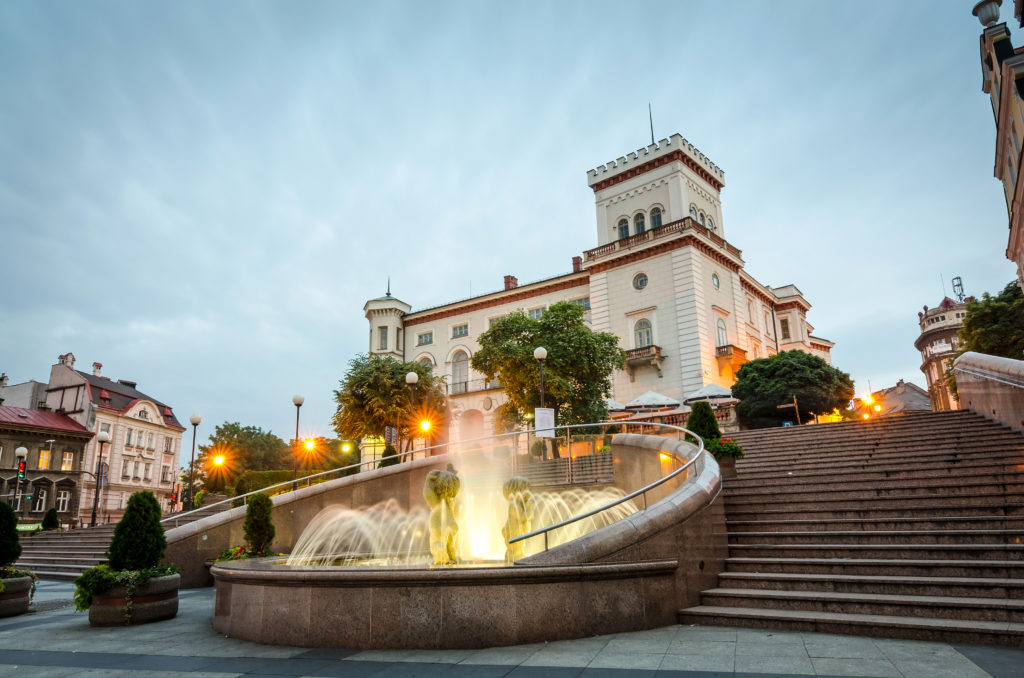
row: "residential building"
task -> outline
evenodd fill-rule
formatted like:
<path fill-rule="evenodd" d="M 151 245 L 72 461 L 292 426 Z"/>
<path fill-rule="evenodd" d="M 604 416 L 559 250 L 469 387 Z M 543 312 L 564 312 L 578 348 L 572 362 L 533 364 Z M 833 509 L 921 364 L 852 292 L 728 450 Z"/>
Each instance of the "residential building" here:
<path fill-rule="evenodd" d="M 921 352 L 922 360 L 921 369 L 926 378 L 932 410 L 939 411 L 959 409 L 959 404 L 947 383 L 946 372 L 956 355 L 960 345 L 959 331 L 967 314 L 966 305 L 974 297 L 968 297 L 959 303 L 945 296 L 938 306 L 930 309 L 925 305 L 922 311 L 918 313 L 919 319 L 920 335 L 915 341 L 915 348 Z"/>
<path fill-rule="evenodd" d="M 9 379 L 6 373 L 0 373 L 0 405 L 31 409 L 44 409 L 47 384 L 32 380 L 17 384 L 8 384 Z"/>
<path fill-rule="evenodd" d="M 728 241 L 720 203 L 725 173 L 679 134 L 589 171 L 586 179 L 595 196 L 597 246 L 573 258 L 571 272 L 522 285 L 513 274 L 505 276 L 503 290 L 419 310 L 389 294 L 367 302 L 364 308 L 370 331 L 370 353 L 420 362 L 446 377 L 450 399 L 450 439 L 474 438 L 493 431 L 495 409 L 505 398 L 497 382 L 487 382 L 469 366 L 471 357 L 479 347 L 478 338 L 495 320 L 518 309 L 538 318 L 548 306 L 561 300 L 584 307 L 586 321 L 593 330 L 614 333 L 627 353 L 627 367 L 614 375 L 614 399 L 625 403 L 650 390 L 680 402 L 709 383 L 728 388 L 734 383 L 736 370 L 746 361 L 787 350 L 803 350 L 829 361 L 832 342 L 815 336 L 806 316 L 812 306 L 794 284 L 774 288 L 754 279 L 745 269 L 741 251 Z"/>
<path fill-rule="evenodd" d="M 900 379 L 895 386 L 875 391 L 863 398 L 857 398 L 854 402 L 854 413 L 857 418 L 866 419 L 906 414 L 914 412 L 927 412 L 933 410 L 930 394 L 920 387 L 912 383 Z"/>
<path fill-rule="evenodd" d="M 164 511 L 170 511 L 184 427 L 179 423 L 170 406 L 138 390 L 136 382 L 123 379 L 115 381 L 101 374 L 102 364 L 94 361 L 92 373 L 74 370 L 75 356 L 70 353 L 61 356 L 51 369 L 46 404 L 50 410 L 66 414 L 94 433 L 105 431 L 110 435 L 110 442 L 103 446 L 102 460 L 105 471 L 105 481 L 99 498 L 100 522 L 118 522 L 131 494 L 141 490 L 150 490 L 155 494 Z M 84 481 L 80 514 L 83 518 L 90 513 L 95 490 L 94 478 L 88 477 Z M 96 473 L 99 443 L 93 438 L 86 447 L 84 469 Z"/>
<path fill-rule="evenodd" d="M 1024 131 L 1024 47 L 1015 48 L 1011 41 L 1011 35 L 1006 23 L 998 23 L 1000 0 L 976 3 L 974 10 L 985 28 L 980 37 L 980 54 L 983 78 L 982 90 L 990 96 L 996 130 L 994 166 L 994 175 L 1002 184 L 1008 215 L 1008 235 L 1006 257 L 1016 264 L 1018 283 L 1024 290 L 1024 177 L 1021 172 L 1022 154 L 1022 135 Z M 1024 0 L 1013 0 L 1014 16 L 1019 26 L 1024 28 Z"/>
<path fill-rule="evenodd" d="M 85 449 L 94 434 L 65 414 L 18 407 L 0 406 L 0 498 L 15 509 L 20 522 L 39 523 L 50 508 L 55 508 L 59 519 L 64 523 L 73 525 L 79 516 Z M 24 447 L 25 477 L 19 484 L 18 477 L 19 456 L 17 452 Z"/>

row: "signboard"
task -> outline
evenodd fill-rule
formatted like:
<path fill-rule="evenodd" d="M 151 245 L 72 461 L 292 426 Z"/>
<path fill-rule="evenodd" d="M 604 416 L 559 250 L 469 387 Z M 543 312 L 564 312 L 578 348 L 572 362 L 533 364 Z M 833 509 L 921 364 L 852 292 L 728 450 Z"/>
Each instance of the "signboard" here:
<path fill-rule="evenodd" d="M 554 433 L 553 426 L 555 426 L 554 417 L 554 408 L 535 408 L 534 415 L 536 437 L 541 438 L 554 438 Z"/>
<path fill-rule="evenodd" d="M 783 421 L 782 424 L 783 427 L 791 427 L 795 424 L 791 421 Z"/>
<path fill-rule="evenodd" d="M 387 426 L 385 429 L 385 445 L 397 445 L 397 428 L 395 427 Z"/>

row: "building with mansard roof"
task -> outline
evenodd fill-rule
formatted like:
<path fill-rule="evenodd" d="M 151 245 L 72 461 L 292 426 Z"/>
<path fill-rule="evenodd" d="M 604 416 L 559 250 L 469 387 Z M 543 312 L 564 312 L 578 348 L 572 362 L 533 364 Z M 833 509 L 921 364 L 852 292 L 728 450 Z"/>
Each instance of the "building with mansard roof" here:
<path fill-rule="evenodd" d="M 486 381 L 470 367 L 470 358 L 479 347 L 477 339 L 494 320 L 519 309 L 537 318 L 551 304 L 565 300 L 582 306 L 591 329 L 616 334 L 627 353 L 627 367 L 614 375 L 614 400 L 626 403 L 650 390 L 677 402 L 710 383 L 729 389 L 734 382 L 736 370 L 746 361 L 788 350 L 807 351 L 830 362 L 831 341 L 815 336 L 807 317 L 812 306 L 793 284 L 772 288 L 747 273 L 741 251 L 727 239 L 721 204 L 725 173 L 679 134 L 588 171 L 587 182 L 595 196 L 597 246 L 573 258 L 571 272 L 520 285 L 516 277 L 506 274 L 502 290 L 419 310 L 389 294 L 366 302 L 364 312 L 369 324 L 370 354 L 393 356 L 401 360 L 421 362 L 446 377 L 450 408 L 449 437 L 455 441 L 492 433 L 495 409 L 504 399 L 499 383 Z"/>

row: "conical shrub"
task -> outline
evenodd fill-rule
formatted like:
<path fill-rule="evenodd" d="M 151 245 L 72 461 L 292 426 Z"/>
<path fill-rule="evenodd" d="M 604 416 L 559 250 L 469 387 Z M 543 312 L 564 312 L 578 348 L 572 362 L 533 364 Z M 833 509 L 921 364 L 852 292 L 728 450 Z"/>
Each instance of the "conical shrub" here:
<path fill-rule="evenodd" d="M 55 508 L 50 508 L 46 513 L 42 521 L 41 526 L 44 530 L 57 530 L 60 526 L 60 522 Z"/>
<path fill-rule="evenodd" d="M 704 400 L 693 404 L 685 426 L 685 428 L 701 437 L 705 441 L 716 441 L 721 438 L 721 432 L 710 404 Z M 690 442 L 695 442 L 691 435 L 685 438 Z"/>
<path fill-rule="evenodd" d="M 108 554 L 109 566 L 114 570 L 138 570 L 156 567 L 162 558 L 167 544 L 164 529 L 160 522 L 161 510 L 157 499 L 151 491 L 141 491 L 133 494 L 129 499 L 124 516 L 116 526 Z"/>
<path fill-rule="evenodd" d="M 276 532 L 272 519 L 273 502 L 269 496 L 259 493 L 249 498 L 244 525 L 244 537 L 254 552 L 260 553 L 265 551 L 269 547 L 273 540 Z"/>
<path fill-rule="evenodd" d="M 0 502 L 0 567 L 5 567 L 13 564 L 20 557 L 22 550 L 17 532 L 17 517 L 12 507 L 4 502 Z"/>

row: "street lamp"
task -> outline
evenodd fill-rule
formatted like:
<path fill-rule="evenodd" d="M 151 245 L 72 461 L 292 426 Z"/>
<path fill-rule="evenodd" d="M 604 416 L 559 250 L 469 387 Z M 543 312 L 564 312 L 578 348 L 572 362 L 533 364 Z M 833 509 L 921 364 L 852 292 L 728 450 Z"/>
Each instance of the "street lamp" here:
<path fill-rule="evenodd" d="M 23 481 L 23 476 L 28 450 L 24 446 L 20 446 L 14 451 L 17 459 L 18 475 L 16 479 L 15 498 L 15 507 L 17 507 L 17 513 L 21 514 L 20 499 L 20 492 Z"/>
<path fill-rule="evenodd" d="M 90 527 L 95 527 L 96 523 L 98 502 L 100 493 L 102 489 L 102 465 L 103 445 L 109 441 L 111 435 L 106 431 L 101 431 L 97 436 L 98 446 L 97 467 L 95 477 L 95 488 Z"/>
<path fill-rule="evenodd" d="M 405 379 L 410 388 L 411 405 L 414 410 L 415 408 L 415 387 L 419 380 L 419 376 L 417 372 L 411 371 L 406 374 Z"/>
<path fill-rule="evenodd" d="M 540 407 L 545 408 L 544 375 L 544 361 L 547 357 L 548 353 L 544 347 L 538 347 L 533 351 L 534 358 L 539 362 L 540 380 Z"/>
<path fill-rule="evenodd" d="M 193 498 L 194 492 L 194 468 L 195 454 L 196 436 L 197 426 L 202 422 L 202 417 L 195 413 L 190 418 L 190 422 L 193 427 L 192 452 L 189 472 L 188 505 L 184 506 L 185 510 L 190 510 L 194 508 L 194 502 Z"/>
<path fill-rule="evenodd" d="M 297 490 L 297 466 L 299 453 L 298 449 L 299 441 L 299 415 L 300 409 L 304 401 L 304 397 L 297 394 L 293 396 L 292 401 L 296 408 L 296 416 L 295 443 L 296 449 L 293 458 L 293 491 Z"/>

